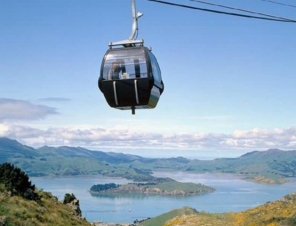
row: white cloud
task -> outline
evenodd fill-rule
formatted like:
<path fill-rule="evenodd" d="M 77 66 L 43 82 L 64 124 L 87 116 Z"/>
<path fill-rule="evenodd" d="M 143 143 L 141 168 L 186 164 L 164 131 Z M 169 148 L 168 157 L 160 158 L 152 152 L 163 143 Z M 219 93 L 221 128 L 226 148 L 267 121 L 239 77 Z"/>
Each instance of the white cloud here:
<path fill-rule="evenodd" d="M 73 146 L 81 146 L 95 149 L 106 148 L 132 148 L 179 149 L 204 150 L 265 150 L 271 148 L 288 149 L 292 149 L 296 148 L 296 128 L 277 129 L 269 130 L 256 128 L 249 131 L 234 131 L 233 134 L 196 133 L 192 134 L 169 134 L 147 133 L 134 131 L 122 128 L 112 128 L 110 129 L 98 127 L 94 128 L 88 127 L 73 127 L 57 128 L 39 129 L 26 126 L 4 123 L 0 124 L 0 136 L 6 136 L 17 140 L 27 145 L 38 147 L 45 145 L 54 146 L 60 146 L 64 145 Z"/>
<path fill-rule="evenodd" d="M 26 126 L 16 125 L 7 124 L 3 123 L 0 123 L 0 136 L 3 137 L 11 137 L 9 138 L 24 140 L 33 138 L 37 137 L 42 136 L 44 135 L 44 131 L 34 128 Z"/>
<path fill-rule="evenodd" d="M 19 120 L 35 120 L 42 119 L 49 115 L 51 115 L 58 114 L 57 110 L 54 108 L 43 105 L 37 105 L 32 103 L 28 101 L 11 99 L 4 98 L 0 98 L 0 121 Z"/>
<path fill-rule="evenodd" d="M 43 98 L 39 99 L 39 101 L 44 102 L 69 102 L 70 100 L 71 99 L 56 97 L 50 97 L 48 98 Z"/>

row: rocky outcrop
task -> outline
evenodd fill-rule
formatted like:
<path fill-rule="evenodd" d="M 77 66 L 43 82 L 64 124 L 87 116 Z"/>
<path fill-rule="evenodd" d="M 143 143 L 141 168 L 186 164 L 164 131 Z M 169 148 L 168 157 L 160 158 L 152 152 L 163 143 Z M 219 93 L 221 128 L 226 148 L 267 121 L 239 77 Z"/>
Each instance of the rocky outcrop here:
<path fill-rule="evenodd" d="M 69 203 L 65 204 L 72 210 L 72 214 L 75 216 L 82 218 L 82 212 L 80 208 L 79 201 L 78 199 L 75 199 Z"/>

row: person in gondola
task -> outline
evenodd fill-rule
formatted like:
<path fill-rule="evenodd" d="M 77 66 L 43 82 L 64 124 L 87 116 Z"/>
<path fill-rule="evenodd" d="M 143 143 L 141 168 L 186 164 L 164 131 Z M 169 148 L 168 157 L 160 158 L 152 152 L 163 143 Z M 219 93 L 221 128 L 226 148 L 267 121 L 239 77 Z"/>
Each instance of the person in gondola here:
<path fill-rule="evenodd" d="M 112 66 L 108 72 L 108 80 L 119 79 L 119 74 L 121 70 L 120 66 L 117 62 L 113 62 L 115 63 L 112 63 Z"/>

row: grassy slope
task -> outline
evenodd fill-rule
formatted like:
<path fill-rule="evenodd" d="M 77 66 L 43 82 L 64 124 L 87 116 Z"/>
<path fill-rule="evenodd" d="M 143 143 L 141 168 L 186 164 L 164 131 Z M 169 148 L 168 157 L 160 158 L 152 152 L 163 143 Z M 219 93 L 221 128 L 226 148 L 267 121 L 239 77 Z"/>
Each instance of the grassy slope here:
<path fill-rule="evenodd" d="M 188 207 L 185 207 L 181 209 L 176 209 L 171 211 L 167 213 L 165 213 L 155 218 L 152 218 L 141 223 L 140 226 L 160 226 L 165 224 L 165 222 L 177 216 L 185 216 L 193 214 L 195 214 L 197 211 L 193 209 Z"/>
<path fill-rule="evenodd" d="M 201 213 L 196 213 L 189 215 L 180 214 L 169 220 L 164 224 L 156 224 L 153 226 L 158 226 L 162 225 L 167 226 L 193 226 L 197 225 L 228 226 L 291 226 L 296 226 L 296 192 L 285 197 L 280 200 L 273 202 L 269 202 L 265 204 L 258 207 L 241 212 L 235 213 L 229 212 L 231 213 L 212 214 L 203 212 Z M 153 220 L 157 221 L 158 217 Z"/>
<path fill-rule="evenodd" d="M 152 185 L 148 186 L 153 188 L 153 187 L 157 188 L 161 190 L 169 191 L 170 192 L 176 190 L 180 190 L 185 192 L 185 194 L 195 193 L 199 193 L 210 192 L 215 191 L 212 188 L 201 184 L 189 183 L 183 183 L 175 181 L 170 181 L 168 182 L 160 183 L 154 186 Z"/>
<path fill-rule="evenodd" d="M 91 224 L 86 221 L 81 219 L 78 217 L 73 215 L 72 210 L 68 206 L 63 204 L 57 200 L 57 198 L 46 192 L 38 191 L 38 193 L 41 198 L 41 202 L 39 203 L 32 201 L 26 200 L 21 197 L 17 196 L 10 197 L 2 185 L 0 183 L 0 219 L 5 218 L 6 226 L 52 226 L 90 226 Z"/>

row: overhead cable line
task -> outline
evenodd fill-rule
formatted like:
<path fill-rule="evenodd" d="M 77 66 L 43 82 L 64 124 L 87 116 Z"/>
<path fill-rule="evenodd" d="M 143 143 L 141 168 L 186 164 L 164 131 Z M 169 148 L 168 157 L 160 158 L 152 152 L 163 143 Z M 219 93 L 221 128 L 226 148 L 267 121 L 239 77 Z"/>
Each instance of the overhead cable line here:
<path fill-rule="evenodd" d="M 294 5 L 283 3 L 269 0 L 260 0 L 263 1 L 276 4 L 286 6 L 292 7 L 296 8 L 296 6 Z"/>
<path fill-rule="evenodd" d="M 261 16 L 265 16 L 277 19 L 290 21 L 292 22 L 296 22 L 295 20 L 290 19 L 282 17 L 272 15 L 258 12 L 251 11 L 243 9 L 237 8 L 232 7 L 218 4 L 207 2 L 199 0 L 191 0 L 189 1 L 198 2 L 204 4 L 215 6 L 216 6 L 229 9 L 234 10 L 245 12 L 252 14 L 261 15 Z"/>
<path fill-rule="evenodd" d="M 280 19 L 264 17 L 254 16 L 244 14 L 232 13 L 227 12 L 223 11 L 214 10 L 210 9 L 196 7 L 185 5 L 168 2 L 159 0 L 147 0 L 149 1 L 156 2 L 158 3 L 170 5 L 180 7 L 187 8 L 191 9 L 204 11 L 214 13 L 229 15 L 234 16 L 249 18 L 266 20 L 282 22 L 289 22 L 296 23 L 296 20 L 288 19 Z"/>

